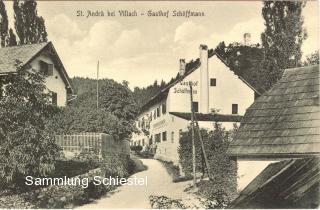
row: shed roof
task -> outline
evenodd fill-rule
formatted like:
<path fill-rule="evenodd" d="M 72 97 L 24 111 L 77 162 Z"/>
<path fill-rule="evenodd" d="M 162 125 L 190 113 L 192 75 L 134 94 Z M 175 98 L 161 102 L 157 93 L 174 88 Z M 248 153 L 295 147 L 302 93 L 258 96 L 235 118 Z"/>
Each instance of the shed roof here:
<path fill-rule="evenodd" d="M 319 91 L 319 65 L 290 69 L 285 70 L 283 77 L 267 92 L 258 98 L 247 110 L 235 139 L 231 144 L 228 150 L 229 155 L 238 157 L 285 156 L 320 155 L 320 122 Z"/>
<path fill-rule="evenodd" d="M 268 165 L 245 189 L 241 191 L 240 195 L 232 202 L 229 208 L 305 208 L 315 208 L 319 207 L 319 191 L 320 175 L 319 158 L 303 158 L 301 159 L 295 159 L 282 161 Z"/>
<path fill-rule="evenodd" d="M 54 56 L 55 65 L 59 71 L 59 72 L 67 87 L 68 91 L 73 92 L 71 81 L 52 43 L 50 42 L 43 42 L 45 43 L 29 44 L 22 45 L 10 47 L 0 48 L 0 75 L 3 74 L 13 73 L 16 72 L 17 66 L 16 67 L 17 61 L 21 62 L 24 67 L 31 62 L 37 56 L 46 49 L 50 50 Z"/>

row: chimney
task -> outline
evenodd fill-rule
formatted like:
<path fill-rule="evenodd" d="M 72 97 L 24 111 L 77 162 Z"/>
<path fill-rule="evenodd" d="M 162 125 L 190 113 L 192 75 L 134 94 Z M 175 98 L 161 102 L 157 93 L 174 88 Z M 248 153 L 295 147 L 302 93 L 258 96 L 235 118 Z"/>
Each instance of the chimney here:
<path fill-rule="evenodd" d="M 208 47 L 205 45 L 200 45 L 200 49 L 199 47 L 200 53 L 200 95 L 199 108 L 199 112 L 205 114 L 209 113 L 209 83 L 208 64 Z"/>
<path fill-rule="evenodd" d="M 251 34 L 250 33 L 246 33 L 243 35 L 244 39 L 244 45 L 250 45 L 251 43 Z"/>
<path fill-rule="evenodd" d="M 185 59 L 180 59 L 179 74 L 181 76 L 183 76 L 185 74 L 186 70 L 186 68 L 185 70 L 186 66 Z"/>

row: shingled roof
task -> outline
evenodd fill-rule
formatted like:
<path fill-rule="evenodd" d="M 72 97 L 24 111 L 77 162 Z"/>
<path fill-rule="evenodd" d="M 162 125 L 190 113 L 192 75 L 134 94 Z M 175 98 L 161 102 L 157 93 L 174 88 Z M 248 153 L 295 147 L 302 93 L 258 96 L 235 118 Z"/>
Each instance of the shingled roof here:
<path fill-rule="evenodd" d="M 247 208 L 249 209 L 256 208 L 280 209 L 285 208 L 289 209 L 294 208 L 319 208 L 319 191 L 320 175 L 319 158 L 300 158 L 298 159 L 294 159 L 277 162 L 269 165 L 240 193 L 239 197 L 234 200 L 229 207 L 238 209 Z"/>
<path fill-rule="evenodd" d="M 31 62 L 37 56 L 46 49 L 48 49 L 55 55 L 54 57 L 55 65 L 59 71 L 67 87 L 69 93 L 73 92 L 71 81 L 52 43 L 50 42 L 43 42 L 45 43 L 29 44 L 10 47 L 0 48 L 0 74 L 7 74 L 16 72 L 17 66 L 16 68 L 17 61 L 21 62 L 24 67 Z"/>
<path fill-rule="evenodd" d="M 231 144 L 228 150 L 228 154 L 232 156 L 243 157 L 268 157 L 272 156 L 287 157 L 315 155 L 320 155 L 320 122 L 319 91 L 319 65 L 314 66 L 304 67 L 285 70 L 283 77 L 267 92 L 258 98 L 247 110 L 235 139 Z"/>
<path fill-rule="evenodd" d="M 41 43 L 37 44 L 30 44 L 11 47 L 0 48 L 0 74 L 12 72 L 16 72 L 16 60 L 18 60 L 24 64 L 28 63 L 35 55 L 45 47 L 48 43 Z"/>

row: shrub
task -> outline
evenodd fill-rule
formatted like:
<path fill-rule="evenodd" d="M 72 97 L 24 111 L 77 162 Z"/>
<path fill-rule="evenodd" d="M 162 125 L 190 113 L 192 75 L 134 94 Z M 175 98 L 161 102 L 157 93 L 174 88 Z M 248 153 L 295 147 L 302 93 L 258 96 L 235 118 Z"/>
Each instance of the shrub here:
<path fill-rule="evenodd" d="M 203 139 L 204 145 L 210 168 L 211 172 L 210 180 L 211 180 L 208 184 L 214 191 L 212 191 L 212 195 L 215 199 L 219 200 L 225 200 L 222 196 L 227 195 L 230 201 L 235 195 L 237 186 L 237 182 L 236 178 L 237 174 L 237 167 L 236 162 L 230 159 L 226 153 L 230 142 L 233 135 L 234 131 L 230 132 L 225 131 L 221 126 L 221 124 L 215 123 L 213 131 L 208 131 L 201 128 L 201 134 Z M 191 128 L 189 131 L 182 133 L 182 137 L 180 139 L 180 145 L 178 149 L 180 162 L 183 170 L 188 178 L 189 177 L 192 176 L 192 153 Z M 206 172 L 206 169 L 204 159 L 202 153 L 200 141 L 198 135 L 195 135 L 196 159 L 196 168 L 197 172 L 202 172 L 203 176 Z"/>
<path fill-rule="evenodd" d="M 1 83 L 6 84 L 4 94 L 0 99 L 0 179 L 3 185 L 10 186 L 16 186 L 22 185 L 25 175 L 38 176 L 44 176 L 50 173 L 54 168 L 54 164 L 55 158 L 60 148 L 55 143 L 53 134 L 47 123 L 48 119 L 56 112 L 56 108 L 50 104 L 48 91 L 46 89 L 44 83 L 44 76 L 29 67 L 22 67 L 17 64 L 17 74 L 10 74 L 5 77 L 1 77 Z"/>

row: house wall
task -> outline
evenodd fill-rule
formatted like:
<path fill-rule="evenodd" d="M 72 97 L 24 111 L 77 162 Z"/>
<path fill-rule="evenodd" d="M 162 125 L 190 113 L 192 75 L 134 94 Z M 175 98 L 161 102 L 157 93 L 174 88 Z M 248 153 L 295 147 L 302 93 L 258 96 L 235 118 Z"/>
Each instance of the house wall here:
<path fill-rule="evenodd" d="M 254 178 L 256 178 L 270 163 L 279 162 L 275 160 L 246 160 L 238 159 L 237 162 L 238 166 L 237 173 L 238 178 L 237 183 L 238 186 L 237 187 L 238 192 L 242 191 Z"/>
<path fill-rule="evenodd" d="M 65 84 L 61 76 L 55 66 L 54 64 L 53 71 L 53 75 L 51 76 L 47 76 L 45 79 L 45 84 L 46 86 L 49 90 L 54 92 L 57 93 L 57 105 L 60 106 L 66 106 L 67 100 L 67 92 Z M 31 62 L 31 65 L 34 69 L 39 71 L 40 69 L 40 61 L 44 61 L 44 62 L 52 64 L 54 63 L 52 59 L 48 56 L 44 54 L 42 54 L 37 57 Z"/>
<path fill-rule="evenodd" d="M 206 71 L 206 68 L 199 68 L 190 74 L 181 81 L 170 88 L 167 98 L 150 108 L 139 116 L 138 120 L 146 119 L 150 114 L 154 112 L 157 107 L 160 107 L 161 116 L 155 119 L 150 122 L 150 133 L 154 142 L 155 140 L 155 134 L 166 132 L 167 134 L 167 140 L 154 143 L 157 149 L 156 150 L 155 158 L 174 162 L 177 166 L 179 161 L 177 150 L 179 146 L 179 130 L 185 131 L 191 123 L 168 113 L 171 112 L 190 112 L 191 108 L 189 82 L 191 82 L 193 87 L 193 101 L 198 103 L 199 113 L 203 109 L 205 114 L 209 109 L 209 114 L 212 109 L 218 109 L 220 114 L 232 114 L 232 104 L 238 104 L 238 114 L 243 115 L 245 111 L 254 101 L 254 91 L 251 89 L 235 75 L 233 73 L 229 68 L 222 63 L 220 59 L 214 56 L 207 61 L 208 65 L 208 74 L 201 74 L 201 71 Z M 134 134 L 132 138 L 132 144 L 139 142 L 142 146 L 142 139 L 144 139 L 144 147 L 149 143 L 149 137 L 141 133 L 139 134 Z M 200 127 L 209 129 L 209 130 L 213 129 L 213 122 L 199 122 Z M 225 122 L 221 125 L 230 131 L 233 127 L 233 122 Z M 217 82 L 217 86 L 210 86 L 210 78 L 215 78 Z M 162 114 L 162 109 L 161 104 L 166 103 L 166 114 Z M 174 132 L 174 139 L 172 143 L 171 139 L 171 133 Z M 201 97 L 201 91 L 208 93 L 208 97 L 203 93 Z M 203 53 L 204 48 L 200 48 L 200 54 Z M 200 63 L 206 62 L 202 55 L 202 62 Z M 205 79 L 202 75 L 207 75 Z M 204 106 L 210 106 L 207 108 Z"/>

